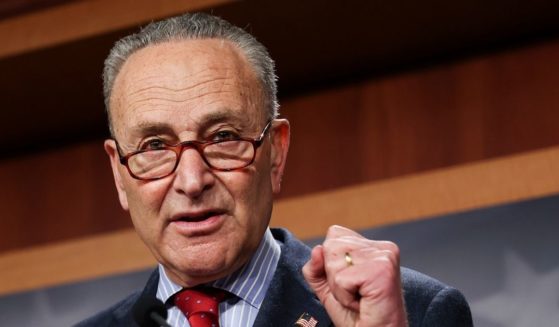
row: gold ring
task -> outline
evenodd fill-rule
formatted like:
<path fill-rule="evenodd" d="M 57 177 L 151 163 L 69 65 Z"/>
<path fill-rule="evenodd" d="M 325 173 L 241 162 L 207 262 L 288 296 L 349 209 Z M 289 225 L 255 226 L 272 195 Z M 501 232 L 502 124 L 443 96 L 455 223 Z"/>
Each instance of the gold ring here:
<path fill-rule="evenodd" d="M 345 255 L 345 260 L 348 266 L 348 267 L 353 265 L 353 260 L 349 252 L 346 252 Z"/>

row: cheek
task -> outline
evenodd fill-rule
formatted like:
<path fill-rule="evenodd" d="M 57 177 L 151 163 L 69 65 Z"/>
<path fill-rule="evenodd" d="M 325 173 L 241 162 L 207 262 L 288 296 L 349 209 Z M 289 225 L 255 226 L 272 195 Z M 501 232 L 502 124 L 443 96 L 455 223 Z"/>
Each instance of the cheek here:
<path fill-rule="evenodd" d="M 126 186 L 128 190 L 126 192 L 128 200 L 130 215 L 136 228 L 147 229 L 155 229 L 159 221 L 158 216 L 167 191 L 167 186 L 160 181 L 145 183 L 134 180 L 129 182 Z"/>
<path fill-rule="evenodd" d="M 252 167 L 252 169 L 243 171 L 224 173 L 219 178 L 225 186 L 230 197 L 234 201 L 235 211 L 235 215 L 238 223 L 244 227 L 252 227 L 256 220 L 263 219 L 263 210 L 269 197 L 271 199 L 269 188 L 271 188 L 270 180 L 262 170 L 256 170 L 256 167 Z"/>
<path fill-rule="evenodd" d="M 271 186 L 269 168 L 263 165 L 259 167 L 254 167 L 250 175 L 245 176 L 241 187 L 237 189 L 236 203 L 243 211 L 244 223 L 249 230 L 252 230 L 260 225 L 267 225 L 270 213 L 273 196 L 271 190 Z"/>

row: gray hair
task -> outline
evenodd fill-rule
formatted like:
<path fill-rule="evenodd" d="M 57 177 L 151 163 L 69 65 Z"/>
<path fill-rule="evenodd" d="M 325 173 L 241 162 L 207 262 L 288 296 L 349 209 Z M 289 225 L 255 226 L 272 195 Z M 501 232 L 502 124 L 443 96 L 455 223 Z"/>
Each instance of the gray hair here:
<path fill-rule="evenodd" d="M 275 118 L 278 114 L 277 88 L 274 62 L 265 47 L 247 32 L 218 17 L 203 13 L 188 13 L 183 15 L 151 23 L 137 33 L 124 37 L 114 45 L 104 63 L 103 80 L 103 89 L 105 105 L 108 118 L 111 135 L 114 136 L 109 103 L 114 82 L 125 61 L 135 52 L 148 46 L 175 40 L 204 39 L 216 38 L 229 41 L 236 45 L 246 57 L 263 86 L 269 118 Z"/>

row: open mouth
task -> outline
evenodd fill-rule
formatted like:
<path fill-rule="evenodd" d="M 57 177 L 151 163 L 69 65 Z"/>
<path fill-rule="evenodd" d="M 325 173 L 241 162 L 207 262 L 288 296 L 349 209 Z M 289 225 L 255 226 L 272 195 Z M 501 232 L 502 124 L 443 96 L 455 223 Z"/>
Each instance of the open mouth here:
<path fill-rule="evenodd" d="M 201 222 L 206 220 L 212 217 L 217 216 L 222 214 L 222 212 L 214 211 L 206 211 L 208 212 L 204 212 L 197 214 L 188 215 L 177 217 L 174 221 L 191 222 Z"/>

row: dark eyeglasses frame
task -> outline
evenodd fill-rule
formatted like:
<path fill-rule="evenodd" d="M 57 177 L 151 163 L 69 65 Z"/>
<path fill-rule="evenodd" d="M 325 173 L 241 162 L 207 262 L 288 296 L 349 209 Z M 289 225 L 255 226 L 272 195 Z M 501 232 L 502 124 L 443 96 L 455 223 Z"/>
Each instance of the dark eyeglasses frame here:
<path fill-rule="evenodd" d="M 246 141 L 251 143 L 254 149 L 253 155 L 250 161 L 243 165 L 244 166 L 227 169 L 218 168 L 211 165 L 206 158 L 203 152 L 204 148 L 210 145 L 226 142 L 230 142 L 233 140 L 213 141 L 187 141 L 172 145 L 167 145 L 161 149 L 153 150 L 145 149 L 131 152 L 125 155 L 122 154 L 117 140 L 114 139 L 119 157 L 120 163 L 126 167 L 131 177 L 139 180 L 148 181 L 156 180 L 164 178 L 174 173 L 177 168 L 183 151 L 188 148 L 192 148 L 196 150 L 207 165 L 212 169 L 219 171 L 231 171 L 245 168 L 253 163 L 256 155 L 257 149 L 263 144 L 264 137 L 272 125 L 273 119 L 268 121 L 268 122 L 262 131 L 259 137 L 255 139 L 247 138 L 239 138 L 232 141 Z M 162 150 L 172 150 L 176 155 L 175 167 L 167 174 L 162 176 L 151 178 L 143 178 L 136 175 L 132 172 L 128 164 L 129 158 L 140 153 L 152 151 L 159 151 Z"/>

